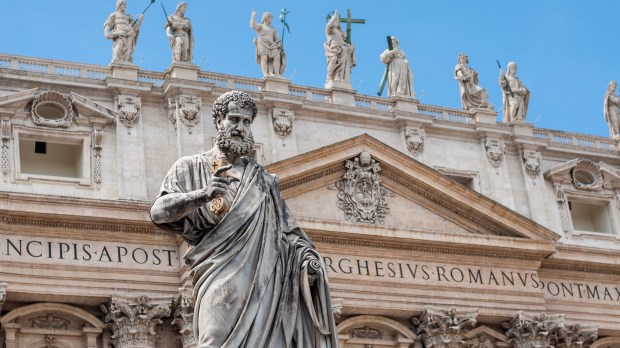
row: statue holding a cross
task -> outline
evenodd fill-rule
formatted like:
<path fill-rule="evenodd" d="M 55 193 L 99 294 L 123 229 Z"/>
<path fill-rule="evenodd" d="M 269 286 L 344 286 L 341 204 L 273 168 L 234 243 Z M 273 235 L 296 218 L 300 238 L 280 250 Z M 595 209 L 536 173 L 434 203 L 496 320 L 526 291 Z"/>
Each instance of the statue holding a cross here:
<path fill-rule="evenodd" d="M 347 18 L 340 18 L 338 11 L 336 9 L 331 17 L 328 14 L 328 22 L 326 26 L 326 36 L 327 40 L 324 44 L 325 53 L 327 58 L 327 75 L 325 88 L 329 89 L 340 84 L 340 87 L 351 88 L 350 79 L 351 70 L 355 65 L 355 48 L 351 41 L 351 23 L 365 24 L 365 20 L 361 19 L 351 19 L 351 10 L 347 10 Z M 345 34 L 340 26 L 340 21 L 347 22 L 347 30 Z"/>

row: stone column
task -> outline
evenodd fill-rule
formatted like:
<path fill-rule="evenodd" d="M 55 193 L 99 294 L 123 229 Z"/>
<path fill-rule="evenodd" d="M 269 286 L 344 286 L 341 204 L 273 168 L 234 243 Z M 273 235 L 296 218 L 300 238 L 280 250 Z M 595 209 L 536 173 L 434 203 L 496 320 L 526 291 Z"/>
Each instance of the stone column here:
<path fill-rule="evenodd" d="M 448 310 L 443 310 L 432 307 L 426 307 L 424 312 L 417 318 L 412 318 L 412 322 L 416 327 L 416 332 L 419 338 L 424 344 L 424 348 L 440 348 L 463 347 L 465 339 L 464 335 L 472 328 L 476 325 L 476 321 L 478 309 L 457 310 L 454 306 Z"/>
<path fill-rule="evenodd" d="M 598 328 L 595 326 L 582 326 L 578 324 L 568 326 L 561 330 L 558 330 L 552 337 L 552 345 L 557 348 L 582 348 L 589 347 L 598 338 Z"/>
<path fill-rule="evenodd" d="M 507 330 L 506 335 L 514 348 L 550 348 L 554 346 L 551 343 L 552 337 L 559 335 L 564 328 L 564 314 L 554 315 L 547 315 L 544 313 L 536 314 L 526 313 L 520 310 L 510 322 L 506 322 L 502 323 L 502 327 Z"/>
<path fill-rule="evenodd" d="M 163 322 L 161 318 L 170 316 L 172 303 L 172 297 L 168 296 L 158 297 L 149 297 L 145 295 L 135 296 L 123 296 L 113 295 L 108 308 L 102 308 L 106 313 L 104 321 L 109 324 L 112 330 L 112 338 L 115 348 L 155 348 L 157 336 L 156 331 Z"/>
<path fill-rule="evenodd" d="M 117 95 L 116 100 L 118 115 L 118 122 L 116 122 L 116 132 L 118 180 L 119 194 L 120 198 L 127 199 L 147 200 L 145 174 L 145 162 L 143 132 L 141 112 L 141 101 L 140 97 L 131 95 Z"/>
<path fill-rule="evenodd" d="M 194 306 L 192 290 L 190 287 L 179 288 L 180 293 L 178 300 L 178 304 L 174 313 L 172 324 L 178 328 L 180 335 L 177 337 L 183 342 L 183 348 L 196 348 L 197 343 L 196 342 L 193 324 L 194 322 Z"/>

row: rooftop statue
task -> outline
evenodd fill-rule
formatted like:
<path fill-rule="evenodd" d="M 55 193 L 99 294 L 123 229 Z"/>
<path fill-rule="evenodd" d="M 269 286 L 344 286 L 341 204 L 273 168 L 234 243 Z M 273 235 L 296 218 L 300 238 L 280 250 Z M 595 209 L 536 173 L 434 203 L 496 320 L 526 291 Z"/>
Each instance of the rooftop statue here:
<path fill-rule="evenodd" d="M 388 65 L 387 71 L 388 93 L 388 97 L 404 96 L 411 97 L 415 97 L 415 93 L 413 85 L 413 76 L 407 59 L 403 50 L 399 46 L 399 41 L 395 36 L 391 36 L 391 40 L 393 49 L 386 49 L 380 56 L 380 58 L 383 63 Z"/>
<path fill-rule="evenodd" d="M 356 66 L 355 57 L 355 48 L 347 38 L 340 25 L 340 19 L 338 11 L 336 9 L 328 22 L 325 30 L 327 39 L 324 45 L 325 54 L 327 58 L 327 69 L 326 88 L 330 88 L 336 82 L 342 82 L 350 84 L 350 79 L 351 69 Z"/>
<path fill-rule="evenodd" d="M 191 63 L 193 58 L 193 52 L 194 44 L 192 26 L 190 19 L 184 16 L 188 5 L 184 2 L 182 2 L 177 5 L 175 13 L 167 17 L 167 20 L 165 28 L 166 34 L 169 39 L 172 50 L 172 62 L 184 62 Z"/>
<path fill-rule="evenodd" d="M 250 23 L 251 28 L 256 31 L 257 36 L 254 40 L 256 47 L 256 61 L 260 66 L 264 76 L 274 76 L 278 77 L 284 74 L 286 59 L 284 49 L 276 31 L 271 25 L 274 16 L 269 12 L 263 13 L 260 24 L 256 23 L 255 19 L 256 15 L 256 11 L 252 11 Z"/>
<path fill-rule="evenodd" d="M 179 159 L 170 169 L 163 182 L 159 196 L 154 202 L 151 209 L 152 220 L 161 227 L 181 235 L 191 246 L 185 256 L 185 262 L 190 266 L 194 287 L 195 306 L 194 325 L 198 347 L 299 347 L 313 347 L 328 348 L 337 347 L 336 334 L 325 267 L 308 236 L 298 225 L 281 196 L 276 175 L 270 174 L 252 158 L 247 156 L 254 144 L 251 128 L 257 109 L 252 99 L 245 92 L 231 91 L 222 95 L 214 102 L 213 115 L 218 134 L 216 146 L 207 152 Z"/>
<path fill-rule="evenodd" d="M 461 53 L 458 57 L 458 63 L 455 67 L 454 72 L 454 77 L 459 83 L 460 96 L 463 109 L 470 110 L 480 108 L 489 108 L 489 99 L 486 90 L 478 85 L 478 73 L 469 66 L 469 60 L 467 54 Z"/>
<path fill-rule="evenodd" d="M 604 100 L 604 117 L 608 124 L 610 131 L 610 138 L 616 138 L 620 137 L 620 123 L 619 116 L 620 100 L 620 96 L 614 93 L 618 84 L 614 81 L 609 81 L 608 87 Z"/>
<path fill-rule="evenodd" d="M 508 72 L 504 75 L 503 70 L 500 69 L 499 84 L 502 89 L 503 105 L 503 121 L 506 123 L 517 122 L 521 122 L 525 121 L 529 104 L 530 92 L 525 86 L 519 78 L 515 76 L 517 69 L 517 64 L 511 61 L 508 65 Z"/>
<path fill-rule="evenodd" d="M 126 5 L 126 0 L 118 0 L 116 3 L 116 11 L 110 14 L 104 25 L 104 36 L 113 41 L 112 58 L 112 63 L 118 63 L 133 64 L 133 57 L 139 34 L 139 29 L 143 19 L 143 14 L 139 15 L 135 22 L 131 15 L 125 13 Z"/>

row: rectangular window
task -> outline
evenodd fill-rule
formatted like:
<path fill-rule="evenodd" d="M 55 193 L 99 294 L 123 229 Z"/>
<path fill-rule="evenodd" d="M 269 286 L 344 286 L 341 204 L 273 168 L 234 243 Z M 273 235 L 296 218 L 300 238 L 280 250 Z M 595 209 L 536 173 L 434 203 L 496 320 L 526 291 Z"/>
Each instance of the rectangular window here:
<path fill-rule="evenodd" d="M 579 231 L 603 233 L 610 234 L 614 233 L 612 222 L 608 209 L 609 203 L 601 204 L 594 204 L 575 201 L 569 201 L 569 207 L 573 224 L 574 230 Z"/>
<path fill-rule="evenodd" d="M 81 142 L 77 143 L 58 143 L 34 139 L 23 138 L 19 140 L 20 172 L 24 174 L 30 174 L 74 178 L 83 179 L 82 160 L 82 152 L 83 145 Z"/>

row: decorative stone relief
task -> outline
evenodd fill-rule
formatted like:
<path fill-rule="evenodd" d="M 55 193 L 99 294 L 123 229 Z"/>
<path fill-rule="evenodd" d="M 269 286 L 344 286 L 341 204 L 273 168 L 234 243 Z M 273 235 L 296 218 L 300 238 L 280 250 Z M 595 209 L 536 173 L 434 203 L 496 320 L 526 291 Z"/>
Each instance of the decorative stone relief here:
<path fill-rule="evenodd" d="M 487 139 L 485 143 L 487 155 L 489 161 L 491 165 L 495 168 L 499 168 L 503 160 L 506 150 L 506 146 L 504 142 L 500 140 L 494 139 Z"/>
<path fill-rule="evenodd" d="M 140 114 L 141 104 L 141 100 L 139 97 L 123 95 L 119 95 L 117 99 L 118 117 L 122 124 L 129 130 L 134 127 L 135 127 L 139 120 Z"/>
<path fill-rule="evenodd" d="M 540 167 L 542 160 L 541 152 L 537 152 L 532 150 L 523 150 L 523 161 L 525 170 L 528 175 L 533 178 L 536 178 L 540 172 Z"/>
<path fill-rule="evenodd" d="M 0 283 L 0 313 L 6 300 L 6 292 L 7 284 L 5 283 Z"/>
<path fill-rule="evenodd" d="M 161 318 L 170 316 L 172 299 L 152 299 L 144 295 L 137 298 L 127 298 L 116 296 L 112 296 L 109 307 L 102 306 L 102 310 L 106 315 L 104 320 L 112 330 L 112 341 L 116 348 L 130 348 L 137 347 L 154 348 L 157 337 L 156 331 L 163 322 Z"/>
<path fill-rule="evenodd" d="M 464 337 L 468 330 L 476 325 L 476 321 L 478 309 L 470 309 L 460 311 L 453 307 L 446 311 L 437 309 L 432 307 L 426 307 L 425 311 L 417 318 L 412 318 L 412 322 L 417 328 L 418 337 L 424 344 L 424 348 L 454 348 L 463 347 L 465 342 Z"/>
<path fill-rule="evenodd" d="M 344 299 L 340 298 L 332 298 L 331 301 L 332 314 L 333 314 L 335 318 L 340 318 L 342 314 Z"/>
<path fill-rule="evenodd" d="M 68 329 L 69 324 L 70 320 L 50 314 L 47 315 L 30 319 L 31 326 L 35 328 L 50 329 Z"/>
<path fill-rule="evenodd" d="M 169 98 L 169 117 L 176 129 L 177 125 L 177 119 L 188 128 L 188 133 L 192 134 L 192 128 L 196 126 L 200 121 L 200 114 L 202 106 L 202 102 L 200 97 L 181 95 L 174 98 Z"/>
<path fill-rule="evenodd" d="M 342 179 L 327 188 L 338 191 L 338 207 L 344 211 L 346 220 L 374 224 L 378 223 L 383 225 L 385 217 L 390 211 L 389 204 L 385 201 L 385 196 L 394 196 L 391 192 L 381 186 L 381 180 L 379 174 L 381 169 L 379 163 L 372 159 L 370 153 L 365 150 L 352 161 L 348 160 L 345 165 L 347 171 Z"/>
<path fill-rule="evenodd" d="M 294 116 L 294 112 L 286 109 L 274 108 L 272 115 L 272 122 L 274 131 L 280 136 L 284 138 L 288 136 L 292 131 Z"/>
<path fill-rule="evenodd" d="M 102 148 L 102 140 L 103 132 L 99 129 L 95 129 L 93 133 L 93 146 L 94 168 L 94 175 L 93 175 L 95 183 L 100 184 L 102 181 L 102 154 L 101 156 Z"/>
<path fill-rule="evenodd" d="M 183 342 L 183 348 L 196 348 L 196 342 L 193 325 L 194 313 L 194 305 L 192 291 L 190 288 L 181 288 L 180 293 L 179 302 L 174 313 L 173 318 L 172 325 L 175 325 L 179 330 L 180 335 L 177 337 Z"/>
<path fill-rule="evenodd" d="M 44 91 L 36 94 L 31 108 L 31 116 L 34 123 L 41 126 L 57 128 L 66 128 L 70 126 L 73 119 L 73 110 L 71 97 L 56 91 Z"/>
<path fill-rule="evenodd" d="M 562 185 L 555 185 L 556 200 L 558 204 L 560 210 L 560 214 L 563 232 L 568 232 L 570 229 L 570 220 L 569 218 L 570 214 L 567 209 L 567 202 Z"/>
<path fill-rule="evenodd" d="M 1 156 L 0 161 L 0 165 L 1 171 L 3 175 L 8 175 L 9 171 L 9 143 L 11 139 L 11 129 L 9 120 L 0 120 L 0 138 L 2 142 Z"/>
<path fill-rule="evenodd" d="M 423 152 L 424 148 L 425 130 L 421 128 L 407 128 L 405 132 L 405 139 L 407 148 L 413 156 L 419 155 Z"/>
<path fill-rule="evenodd" d="M 552 338 L 552 343 L 555 348 L 588 348 L 598 338 L 598 328 L 594 326 L 582 326 L 578 324 L 566 327 L 564 330 L 558 330 Z"/>
<path fill-rule="evenodd" d="M 551 338 L 559 332 L 564 329 L 564 315 L 546 315 L 545 313 L 535 314 L 526 313 L 519 311 L 511 321 L 502 323 L 502 328 L 507 329 L 506 334 L 514 348 L 551 348 Z"/>
<path fill-rule="evenodd" d="M 383 335 L 381 331 L 368 327 L 363 327 L 365 328 L 353 329 L 349 332 L 350 337 L 354 338 L 373 339 L 382 339 Z"/>
<path fill-rule="evenodd" d="M 602 189 L 603 180 L 601 172 L 599 168 L 595 163 L 590 160 L 586 159 L 582 159 L 575 165 L 571 171 L 571 178 L 573 183 L 576 188 L 580 190 L 591 191 L 598 191 Z"/>

